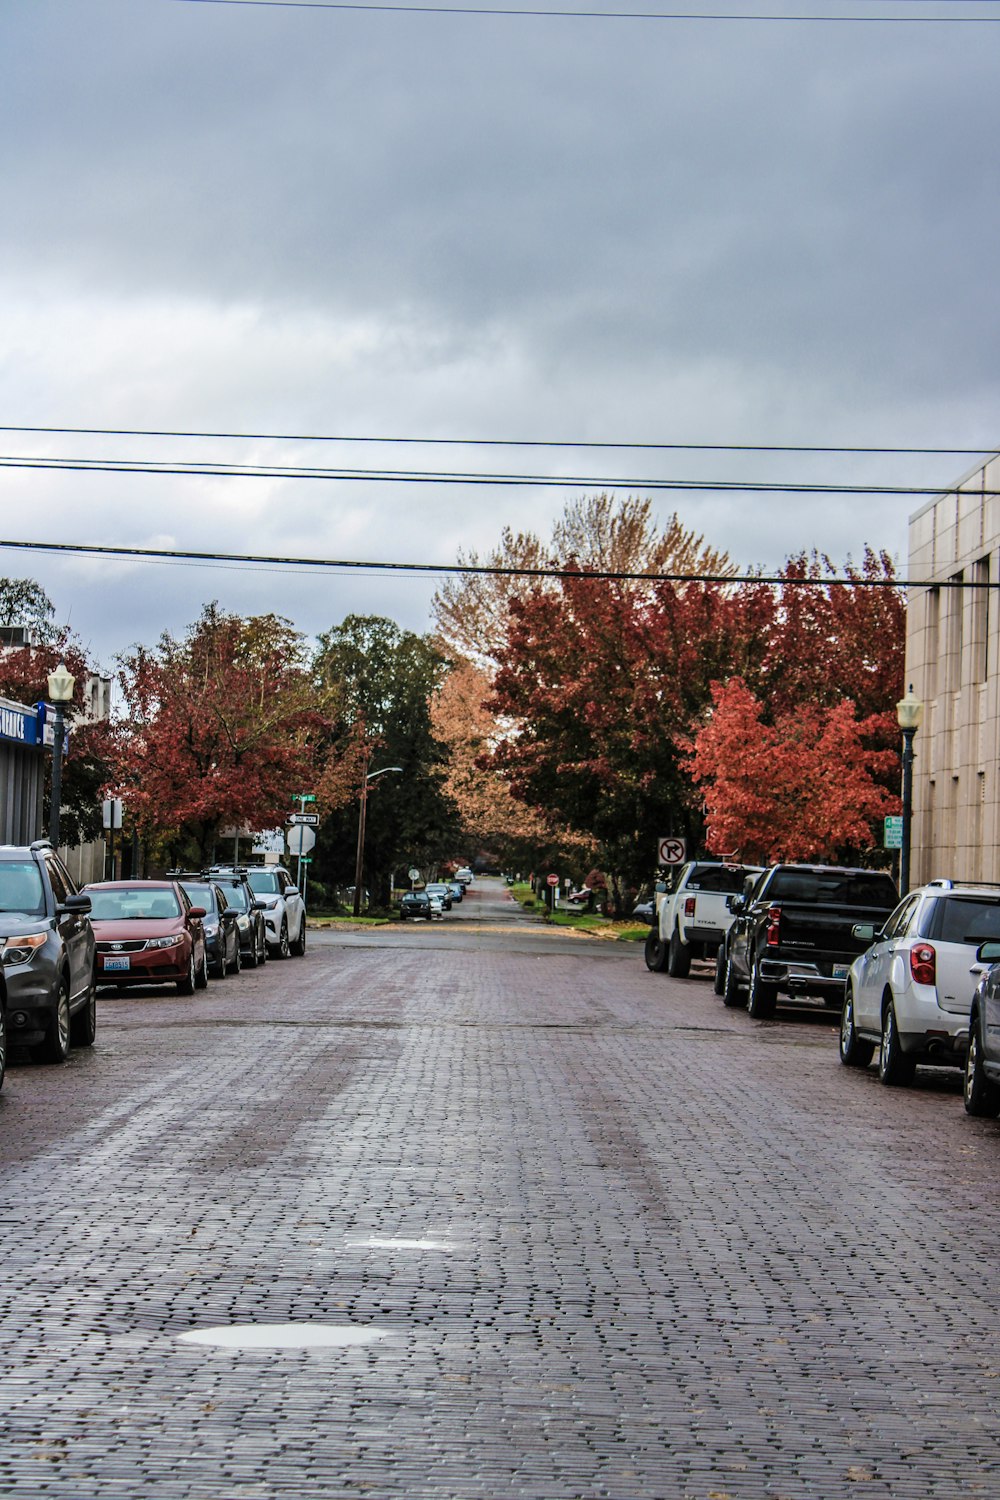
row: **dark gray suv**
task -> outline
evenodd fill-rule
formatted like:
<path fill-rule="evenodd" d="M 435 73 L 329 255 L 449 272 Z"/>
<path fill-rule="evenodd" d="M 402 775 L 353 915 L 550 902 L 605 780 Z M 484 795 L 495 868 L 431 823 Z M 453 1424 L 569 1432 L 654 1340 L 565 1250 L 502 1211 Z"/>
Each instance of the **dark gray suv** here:
<path fill-rule="evenodd" d="M 0 1083 L 6 1061 L 7 1044 L 33 1046 L 44 1061 L 63 1062 L 72 1045 L 91 1046 L 96 1032 L 95 945 L 89 917 L 90 898 L 79 891 L 47 839 L 26 846 L 0 846 Z"/>

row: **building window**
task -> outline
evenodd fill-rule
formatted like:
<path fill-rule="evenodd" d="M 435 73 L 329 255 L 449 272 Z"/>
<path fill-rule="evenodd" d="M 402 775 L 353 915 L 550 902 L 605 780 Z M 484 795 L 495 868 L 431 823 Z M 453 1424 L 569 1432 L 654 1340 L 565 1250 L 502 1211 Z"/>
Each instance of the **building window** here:
<path fill-rule="evenodd" d="M 972 659 L 973 681 L 979 683 L 987 681 L 989 601 L 990 560 L 988 555 L 973 564 L 973 583 L 977 585 L 972 591 Z"/>
<path fill-rule="evenodd" d="M 955 693 L 961 688 L 964 644 L 964 572 L 960 571 L 949 580 L 953 586 L 947 590 L 948 629 L 947 652 L 947 690 Z"/>

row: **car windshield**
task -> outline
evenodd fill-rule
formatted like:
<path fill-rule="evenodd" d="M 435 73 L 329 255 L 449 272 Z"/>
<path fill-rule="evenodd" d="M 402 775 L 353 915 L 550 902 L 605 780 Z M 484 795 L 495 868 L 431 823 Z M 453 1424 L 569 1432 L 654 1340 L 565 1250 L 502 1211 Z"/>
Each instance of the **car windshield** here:
<path fill-rule="evenodd" d="M 257 893 L 268 894 L 280 892 L 280 886 L 277 872 L 268 869 L 249 870 L 247 878 L 252 889 Z"/>
<path fill-rule="evenodd" d="M 981 942 L 1000 939 L 1000 899 L 965 898 L 956 896 L 936 901 L 927 936 L 941 941 L 978 946 Z"/>
<path fill-rule="evenodd" d="M 241 884 L 227 885 L 224 887 L 228 906 L 241 912 L 249 910 L 249 899 L 245 887 Z"/>
<path fill-rule="evenodd" d="M 207 913 L 214 913 L 217 909 L 217 901 L 215 892 L 211 884 L 197 884 L 184 881 L 181 885 L 191 900 L 192 904 L 203 907 Z"/>
<path fill-rule="evenodd" d="M 90 888 L 87 892 L 91 899 L 91 916 L 93 920 L 109 920 L 113 921 L 175 919 L 181 915 L 180 904 L 173 890 L 160 888 L 146 889 L 139 887 L 124 888 Z"/>
<path fill-rule="evenodd" d="M 23 861 L 0 861 L 0 911 L 22 913 L 30 916 L 43 915 L 45 910 L 44 893 L 40 872 L 33 860 Z"/>

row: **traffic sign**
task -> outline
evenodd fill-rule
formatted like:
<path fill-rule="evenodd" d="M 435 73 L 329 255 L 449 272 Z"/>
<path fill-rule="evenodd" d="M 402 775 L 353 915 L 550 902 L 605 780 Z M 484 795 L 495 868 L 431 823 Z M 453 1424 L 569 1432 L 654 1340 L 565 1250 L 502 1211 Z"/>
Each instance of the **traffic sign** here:
<path fill-rule="evenodd" d="M 311 856 L 299 856 L 299 863 L 305 865 L 311 864 L 313 862 Z"/>
<path fill-rule="evenodd" d="M 315 813 L 293 813 L 288 816 L 287 822 L 294 825 L 299 824 L 307 826 L 318 826 L 319 820 L 319 815 Z"/>
<path fill-rule="evenodd" d="M 902 849 L 902 826 L 903 820 L 901 815 L 894 816 L 886 816 L 884 820 L 884 831 L 883 848 L 888 849 Z"/>
<path fill-rule="evenodd" d="M 316 802 L 316 794 L 298 793 L 293 795 L 293 800 L 301 803 L 306 802 Z"/>
<path fill-rule="evenodd" d="M 286 841 L 289 853 L 295 855 L 303 855 L 309 853 L 314 847 L 316 840 L 316 835 L 312 828 L 298 824 L 289 829 L 286 834 Z"/>
<path fill-rule="evenodd" d="M 665 837 L 658 840 L 658 849 L 657 862 L 662 865 L 678 865 L 684 863 L 686 856 L 686 842 L 684 838 L 672 837 Z"/>
<path fill-rule="evenodd" d="M 558 874 L 549 874 L 547 877 L 547 885 L 551 887 L 555 887 L 559 885 L 559 878 Z"/>

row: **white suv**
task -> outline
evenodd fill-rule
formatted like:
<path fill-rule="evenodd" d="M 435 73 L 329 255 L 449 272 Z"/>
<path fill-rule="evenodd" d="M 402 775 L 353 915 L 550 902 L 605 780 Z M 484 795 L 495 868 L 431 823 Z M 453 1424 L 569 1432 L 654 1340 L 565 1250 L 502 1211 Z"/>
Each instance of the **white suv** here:
<path fill-rule="evenodd" d="M 247 880 L 257 899 L 262 903 L 265 925 L 265 936 L 269 952 L 275 957 L 286 958 L 291 954 L 297 956 L 304 954 L 306 942 L 306 913 L 303 899 L 289 872 L 279 864 L 248 868 Z"/>
<path fill-rule="evenodd" d="M 855 937 L 871 939 L 871 946 L 852 963 L 846 983 L 840 1035 L 840 1058 L 845 1065 L 865 1067 L 878 1047 L 879 1078 L 887 1085 L 910 1083 L 917 1062 L 963 1066 L 968 1043 L 970 1007 L 979 978 L 987 966 L 977 961 L 977 949 L 982 942 L 1000 939 L 1000 888 L 938 880 L 908 895 L 897 907 L 879 932 L 859 924 L 854 930 Z"/>

